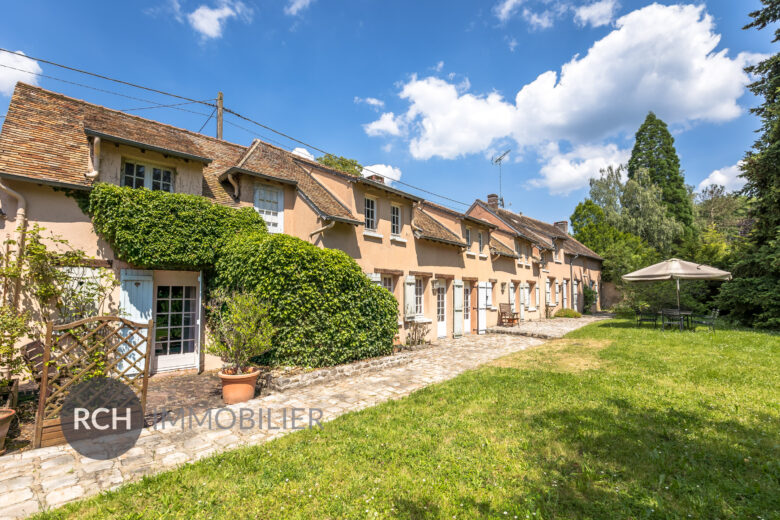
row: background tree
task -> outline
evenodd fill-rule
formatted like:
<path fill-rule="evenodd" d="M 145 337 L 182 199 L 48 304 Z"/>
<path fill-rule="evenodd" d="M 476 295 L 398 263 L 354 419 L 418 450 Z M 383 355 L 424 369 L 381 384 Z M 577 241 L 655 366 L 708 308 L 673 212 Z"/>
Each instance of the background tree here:
<path fill-rule="evenodd" d="M 363 167 L 357 160 L 348 158 L 341 156 L 337 156 L 330 154 L 326 154 L 318 158 L 317 157 L 317 162 L 334 169 L 336 169 L 348 174 L 360 177 L 362 174 Z"/>
<path fill-rule="evenodd" d="M 646 169 L 649 173 L 651 181 L 661 189 L 662 200 L 670 214 L 678 221 L 686 226 L 691 226 L 693 222 L 693 211 L 690 193 L 684 182 L 684 177 L 680 167 L 680 162 L 674 146 L 674 140 L 667 127 L 666 123 L 656 117 L 653 112 L 649 112 L 645 120 L 636 133 L 636 139 L 628 164 L 628 177 L 633 180 L 641 169 Z"/>
<path fill-rule="evenodd" d="M 747 181 L 742 193 L 752 199 L 748 214 L 753 221 L 753 227 L 747 240 L 737 248 L 734 254 L 734 281 L 723 285 L 719 297 L 720 307 L 729 311 L 732 316 L 743 324 L 766 328 L 780 328 L 780 54 L 775 54 L 753 66 L 747 67 L 746 71 L 759 79 L 749 86 L 754 95 L 763 97 L 763 103 L 750 111 L 761 118 L 761 135 L 746 156 L 741 166 L 742 177 Z M 749 14 L 754 20 L 743 28 L 761 30 L 780 20 L 780 0 L 762 0 L 763 8 Z M 780 29 L 775 29 L 774 43 L 780 41 Z"/>
<path fill-rule="evenodd" d="M 695 215 L 695 221 L 698 227 L 703 230 L 715 230 L 728 241 L 732 241 L 738 238 L 741 225 L 747 214 L 748 198 L 737 193 L 727 192 L 723 185 L 710 185 L 696 196 Z"/>

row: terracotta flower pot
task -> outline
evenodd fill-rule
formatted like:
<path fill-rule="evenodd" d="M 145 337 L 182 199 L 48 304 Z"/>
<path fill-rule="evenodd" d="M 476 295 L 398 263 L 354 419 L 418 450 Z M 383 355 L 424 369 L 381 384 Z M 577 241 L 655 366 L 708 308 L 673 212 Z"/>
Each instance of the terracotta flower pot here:
<path fill-rule="evenodd" d="M 4 446 L 7 433 L 15 414 L 15 410 L 7 408 L 0 408 L 0 455 L 4 454 L 5 452 Z"/>
<path fill-rule="evenodd" d="M 256 381 L 260 373 L 260 369 L 255 369 L 252 373 L 232 375 L 221 372 L 218 373 L 222 383 L 222 391 L 223 401 L 227 404 L 234 404 L 244 402 L 253 398 L 255 394 Z"/>

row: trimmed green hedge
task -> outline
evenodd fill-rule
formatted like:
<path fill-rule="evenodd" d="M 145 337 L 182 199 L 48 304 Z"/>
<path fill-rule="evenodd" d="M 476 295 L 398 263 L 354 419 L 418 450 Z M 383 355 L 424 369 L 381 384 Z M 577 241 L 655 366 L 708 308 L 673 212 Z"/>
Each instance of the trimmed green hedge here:
<path fill-rule="evenodd" d="M 555 312 L 553 318 L 579 318 L 583 315 L 577 311 L 573 309 L 563 308 Z"/>
<path fill-rule="evenodd" d="M 101 183 L 94 186 L 89 197 L 89 211 L 95 229 L 100 236 L 107 240 L 119 258 L 137 267 L 151 269 L 183 269 L 194 270 L 209 269 L 214 266 L 219 252 L 226 239 L 246 230 L 265 232 L 266 226 L 261 216 L 252 208 L 237 209 L 214 203 L 201 196 L 129 188 Z"/>
<path fill-rule="evenodd" d="M 311 367 L 329 366 L 392 353 L 392 338 L 397 334 L 398 309 L 396 300 L 388 291 L 372 283 L 348 255 L 338 250 L 322 249 L 297 238 L 281 234 L 244 233 L 227 242 L 217 262 L 213 284 L 226 289 L 256 290 L 269 305 L 269 316 L 276 330 L 273 340 L 274 348 L 262 360 L 274 365 L 289 365 Z"/>

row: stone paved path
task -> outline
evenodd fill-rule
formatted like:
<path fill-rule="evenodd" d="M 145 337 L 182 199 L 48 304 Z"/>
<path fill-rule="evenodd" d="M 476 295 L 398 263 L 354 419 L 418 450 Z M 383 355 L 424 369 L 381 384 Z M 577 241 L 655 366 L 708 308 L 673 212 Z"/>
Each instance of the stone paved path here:
<path fill-rule="evenodd" d="M 113 488 L 146 475 L 166 470 L 223 451 L 246 445 L 263 443 L 293 430 L 268 430 L 265 424 L 262 429 L 242 430 L 237 426 L 227 429 L 209 429 L 205 426 L 182 430 L 167 423 L 164 429 L 145 429 L 132 449 L 117 458 L 103 461 L 83 457 L 66 445 L 39 449 L 0 457 L 0 518 L 20 518 Z M 414 352 L 407 363 L 359 375 L 264 396 L 242 404 L 221 408 L 220 422 L 227 426 L 232 411 L 237 417 L 239 408 L 272 410 L 272 425 L 282 426 L 282 410 L 287 409 L 288 417 L 292 408 L 321 409 L 323 423 L 345 413 L 365 408 L 390 399 L 398 399 L 428 385 L 446 380 L 494 359 L 542 343 L 540 339 L 522 336 L 493 334 L 441 341 L 439 345 Z M 554 333 L 559 335 L 587 324 L 590 320 L 573 320 L 565 326 L 557 327 Z M 302 425 L 309 425 L 307 416 Z"/>
<path fill-rule="evenodd" d="M 585 315 L 580 318 L 562 318 L 546 319 L 535 321 L 525 321 L 514 327 L 492 327 L 486 332 L 493 333 L 526 336 L 547 339 L 558 338 L 570 331 L 593 322 L 605 319 L 607 315 Z"/>

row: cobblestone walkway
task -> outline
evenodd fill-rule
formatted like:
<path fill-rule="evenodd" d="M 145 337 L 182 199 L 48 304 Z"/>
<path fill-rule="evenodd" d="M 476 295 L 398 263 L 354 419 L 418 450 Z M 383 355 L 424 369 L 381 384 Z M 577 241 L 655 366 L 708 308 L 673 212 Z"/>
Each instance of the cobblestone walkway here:
<path fill-rule="evenodd" d="M 234 428 L 210 429 L 205 426 L 184 429 L 168 423 L 144 430 L 136 445 L 118 458 L 102 461 L 83 457 L 66 445 L 39 449 L 0 457 L 0 518 L 19 518 L 109 489 L 149 474 L 160 472 L 223 451 L 250 444 L 259 444 L 290 432 L 289 416 L 292 408 L 317 409 L 322 411 L 321 422 L 329 421 L 345 413 L 366 408 L 387 400 L 400 398 L 428 385 L 446 380 L 494 359 L 542 343 L 541 339 L 511 335 L 487 335 L 440 341 L 440 345 L 414 352 L 407 363 L 367 373 L 260 397 L 249 402 L 224 408 L 219 420 L 222 425 L 229 424 L 230 415 L 239 416 L 238 408 L 272 410 L 271 424 L 276 427 L 282 426 L 282 412 L 287 409 L 287 429 L 268 429 L 265 423 L 262 428 L 241 430 L 237 422 Z M 588 323 L 584 320 L 573 320 L 565 328 L 571 331 Z M 309 417 L 301 418 L 300 411 L 298 425 L 308 426 Z"/>
<path fill-rule="evenodd" d="M 514 327 L 493 327 L 487 330 L 488 333 L 506 334 L 533 337 L 545 339 L 551 339 L 561 337 L 570 331 L 596 321 L 606 319 L 607 316 L 601 315 L 586 315 L 579 318 L 562 318 L 546 319 L 535 321 L 525 321 Z"/>

